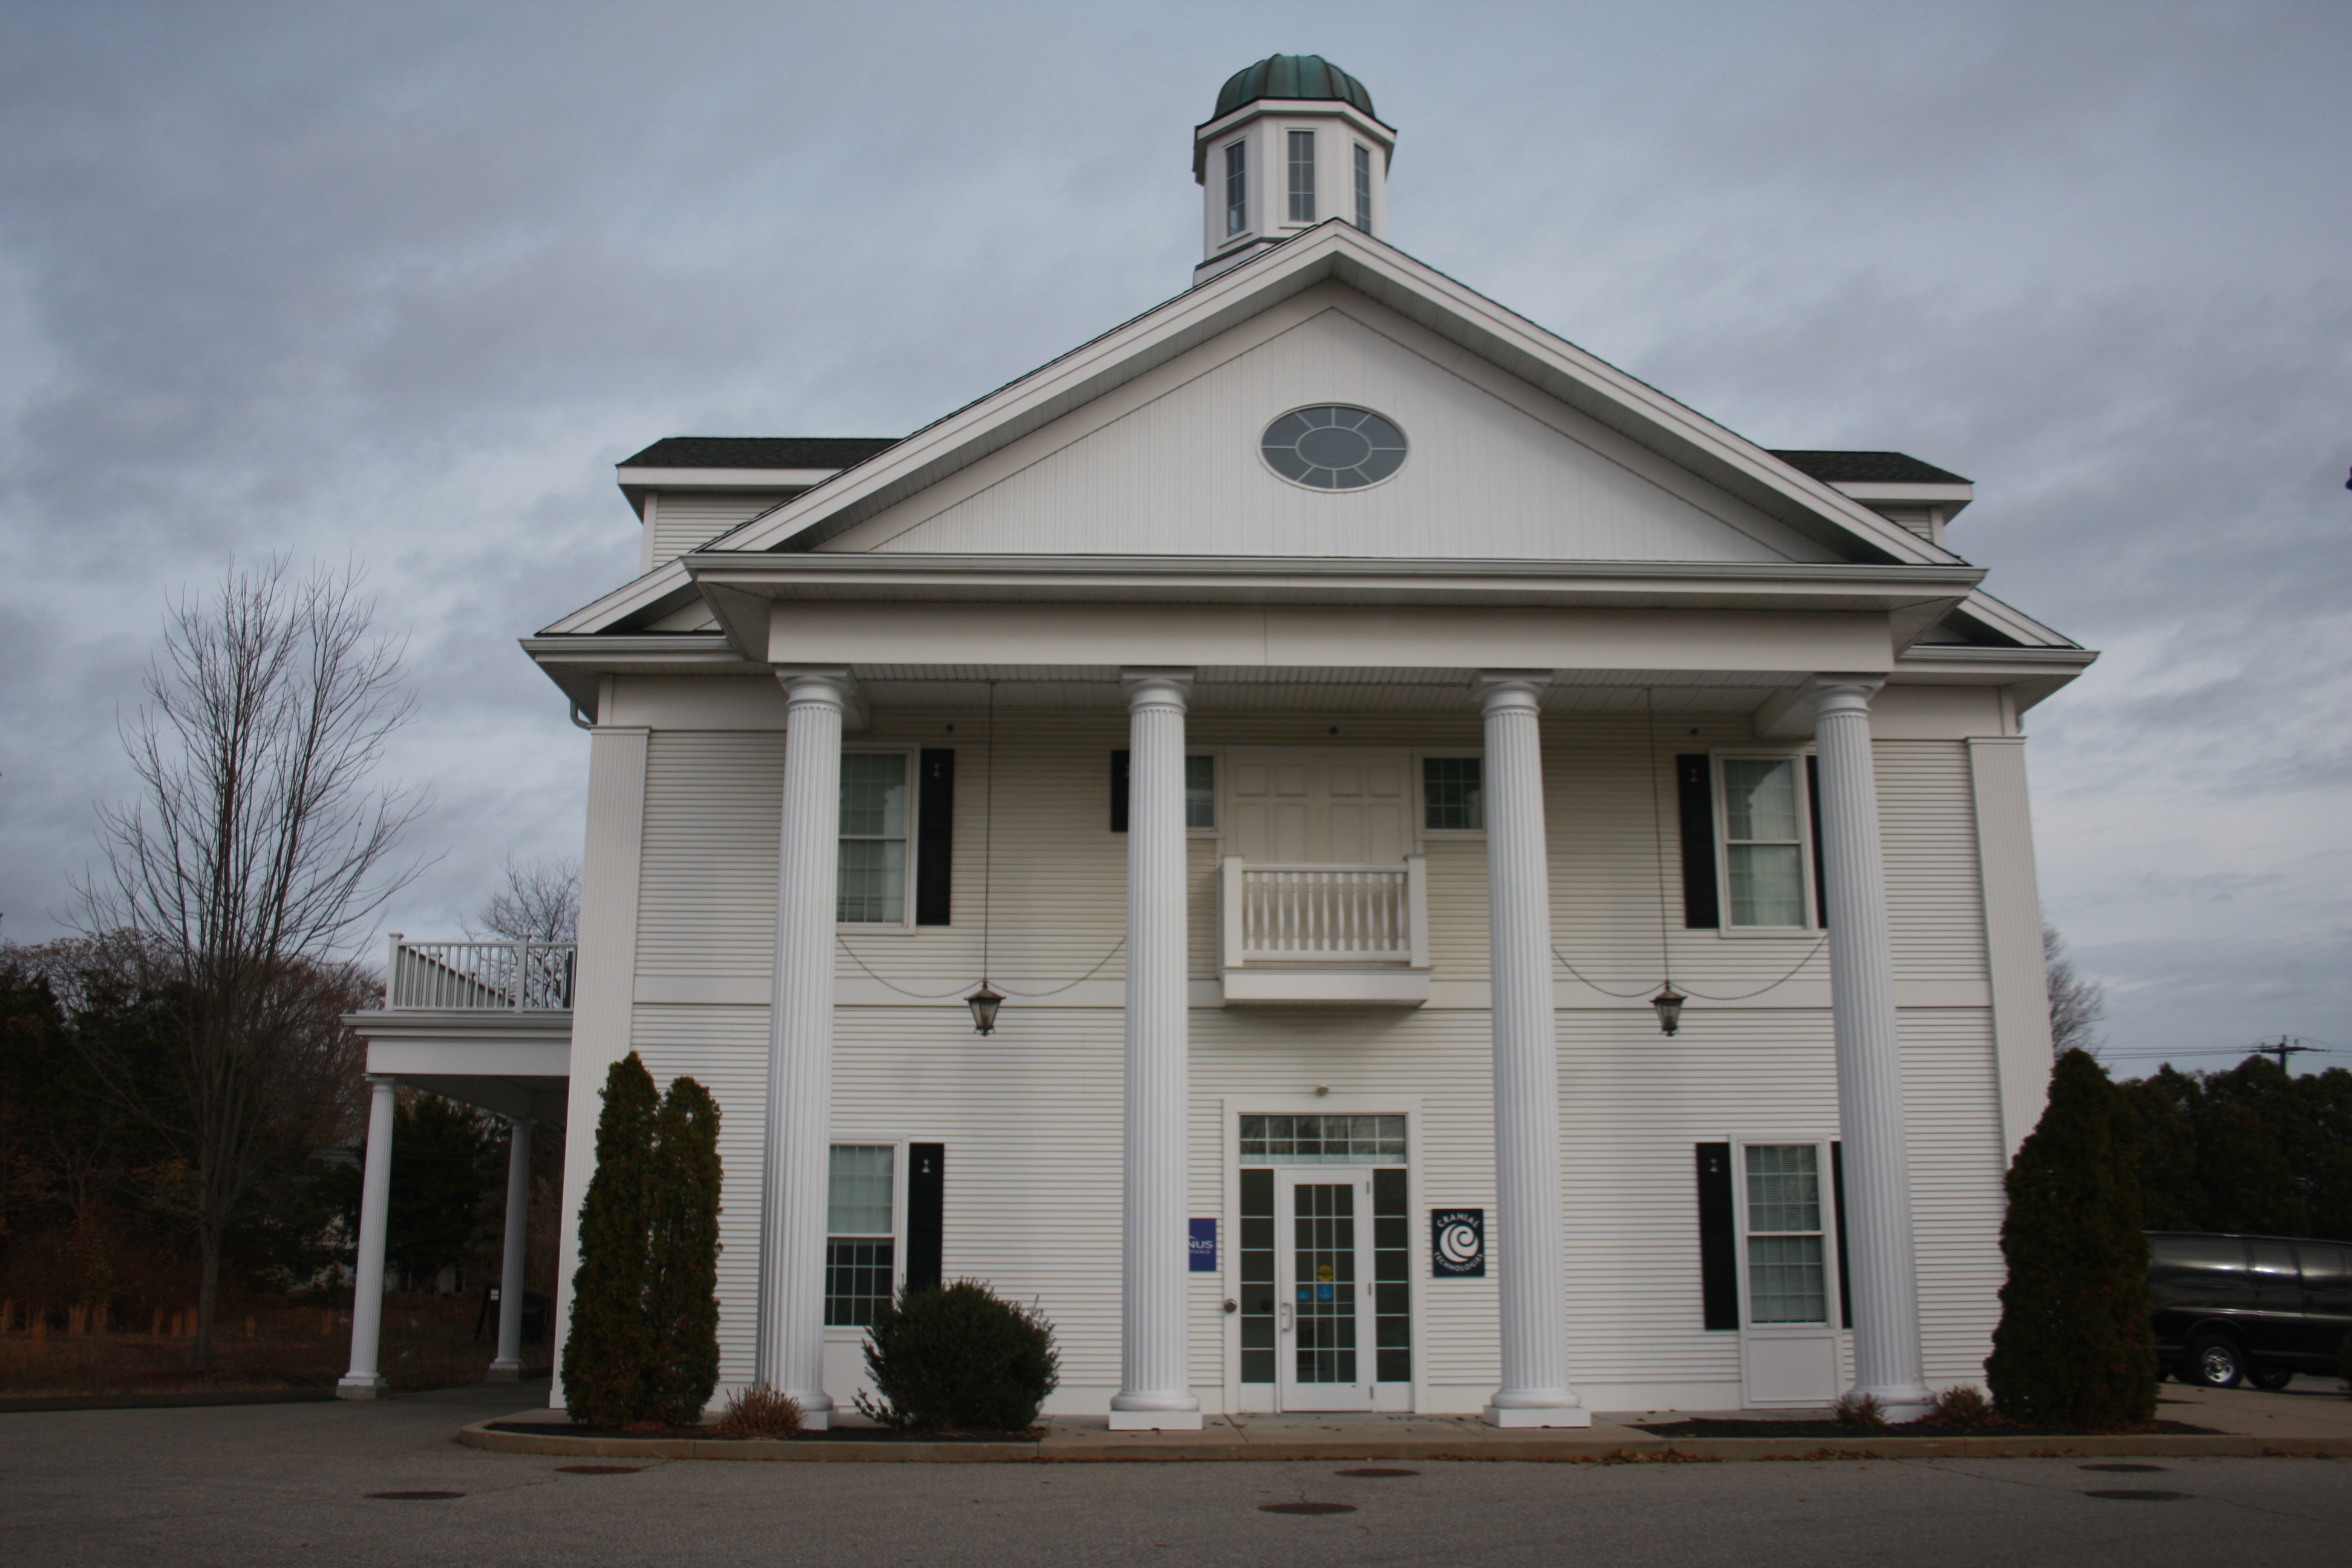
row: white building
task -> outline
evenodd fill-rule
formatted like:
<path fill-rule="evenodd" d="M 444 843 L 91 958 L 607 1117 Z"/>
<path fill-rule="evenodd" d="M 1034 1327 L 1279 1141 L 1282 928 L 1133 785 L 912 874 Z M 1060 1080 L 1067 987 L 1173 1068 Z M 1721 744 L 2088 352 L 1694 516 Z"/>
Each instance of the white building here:
<path fill-rule="evenodd" d="M 1190 289 L 901 441 L 666 439 L 619 469 L 643 528 L 642 575 L 523 642 L 593 732 L 583 910 L 570 1019 L 499 981 L 462 1006 L 479 952 L 397 942 L 394 1010 L 373 1023 L 380 1081 L 484 1082 L 476 1102 L 530 1116 L 568 1078 L 567 1215 L 587 1187 L 599 1089 L 623 1054 L 709 1086 L 724 1111 L 723 1384 L 769 1381 L 824 1418 L 861 1385 L 860 1324 L 890 1288 L 968 1276 L 1040 1306 L 1057 1328 L 1065 1381 L 1049 1409 L 1173 1428 L 1222 1410 L 1413 1410 L 1574 1426 L 1596 1409 L 1815 1405 L 1853 1385 L 1899 1409 L 1980 1373 L 1997 1309 L 2001 1173 L 2039 1111 L 2051 1060 L 2021 721 L 2094 656 L 1988 595 L 1945 537 L 1969 484 L 1897 453 L 1768 452 L 1387 244 L 1390 129 L 1360 86 L 1314 57 L 1276 57 L 1234 78 L 1193 140 L 1207 254 Z M 977 1034 L 964 998 L 985 980 L 1005 998 L 992 1035 Z M 1689 999 L 1670 1035 L 1651 999 L 1668 984 Z"/>

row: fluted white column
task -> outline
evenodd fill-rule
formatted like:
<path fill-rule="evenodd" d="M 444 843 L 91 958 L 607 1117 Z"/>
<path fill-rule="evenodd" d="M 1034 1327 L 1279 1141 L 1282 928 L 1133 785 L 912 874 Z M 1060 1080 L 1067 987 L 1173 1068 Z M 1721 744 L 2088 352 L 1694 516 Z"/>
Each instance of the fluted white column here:
<path fill-rule="evenodd" d="M 1187 1297 L 1185 1149 L 1189 1077 L 1184 785 L 1185 718 L 1191 670 L 1129 670 L 1123 679 L 1130 714 L 1128 907 L 1125 1025 L 1121 1390 L 1111 1402 L 1109 1423 L 1113 1430 L 1196 1429 L 1202 1426 L 1198 1402 L 1189 1387 L 1185 1312 Z"/>
<path fill-rule="evenodd" d="M 1869 704 L 1883 677 L 1823 675 L 1811 684 L 1821 775 L 1822 849 L 1851 1288 L 1856 1394 L 1873 1395 L 1892 1419 L 1907 1419 L 1926 1410 L 1902 1085 L 1889 929 L 1872 752 Z"/>
<path fill-rule="evenodd" d="M 1491 1233 L 1498 1285 L 1501 1383 L 1483 1414 L 1487 1425 L 1507 1427 L 1589 1426 L 1591 1417 L 1570 1385 L 1567 1363 L 1559 1083 L 1551 973 L 1548 858 L 1538 712 L 1549 672 L 1487 672 L 1477 682 L 1485 729 L 1484 787 L 1489 885 L 1496 1215 Z"/>
<path fill-rule="evenodd" d="M 788 700 L 788 726 L 782 795 L 763 1163 L 761 1280 L 754 1377 L 799 1402 L 806 1426 L 828 1427 L 834 1405 L 824 1387 L 824 1314 L 841 755 L 845 712 L 853 688 L 845 669 L 778 669 Z"/>
<path fill-rule="evenodd" d="M 530 1117 L 509 1118 L 510 1141 L 505 1215 L 497 1354 L 487 1373 L 491 1381 L 519 1380 L 522 1373 L 521 1346 L 530 1175 L 533 1122 Z"/>
<path fill-rule="evenodd" d="M 395 1078 L 388 1075 L 370 1075 L 371 1108 L 364 1162 L 354 1284 L 350 1369 L 339 1382 L 336 1394 L 344 1399 L 373 1399 L 381 1396 L 386 1385 L 378 1370 L 379 1363 L 390 1173 L 394 1119 Z"/>

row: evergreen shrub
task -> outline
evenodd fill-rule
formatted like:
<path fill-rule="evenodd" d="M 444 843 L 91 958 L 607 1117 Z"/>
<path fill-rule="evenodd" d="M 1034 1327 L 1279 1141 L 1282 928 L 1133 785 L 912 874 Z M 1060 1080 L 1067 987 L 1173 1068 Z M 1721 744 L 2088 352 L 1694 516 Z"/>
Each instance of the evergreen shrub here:
<path fill-rule="evenodd" d="M 857 1396 L 857 1408 L 869 1418 L 899 1429 L 971 1429 L 1024 1432 L 1035 1424 L 1043 1402 L 1058 1384 L 1058 1359 L 1051 1326 L 1035 1309 L 1003 1300 L 981 1283 L 962 1279 L 948 1287 L 908 1289 L 881 1308 L 870 1326 L 866 1355 L 868 1376 L 880 1399 Z"/>
<path fill-rule="evenodd" d="M 564 1392 L 571 1418 L 581 1426 L 614 1426 L 646 1421 L 680 1426 L 695 1421 L 717 1384 L 716 1280 L 720 1165 L 717 1149 L 718 1110 L 706 1090 L 692 1079 L 677 1079 L 665 1101 L 635 1052 L 610 1068 L 596 1134 L 596 1166 L 582 1208 L 570 1329 L 562 1356 Z"/>
<path fill-rule="evenodd" d="M 2018 1153 L 2006 1180 L 2007 1209 L 2000 1238 L 2008 1272 L 1987 1373 L 1995 1405 L 2011 1423 L 2110 1429 L 2146 1426 L 2156 1414 L 2157 1369 L 2132 1109 L 2093 1057 L 2077 1048 L 2057 1059 L 2046 1111 Z"/>

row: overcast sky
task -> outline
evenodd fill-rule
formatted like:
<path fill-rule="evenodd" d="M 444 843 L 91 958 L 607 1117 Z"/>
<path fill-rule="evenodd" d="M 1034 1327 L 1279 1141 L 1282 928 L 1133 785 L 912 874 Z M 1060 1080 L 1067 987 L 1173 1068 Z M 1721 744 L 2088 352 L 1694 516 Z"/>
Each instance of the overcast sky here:
<path fill-rule="evenodd" d="M 2347 816 L 2352 301 L 2352 5 L 2114 0 L 1546 5 L 1036 5 L 158 4 L 0 0 L 0 937 L 54 935 L 94 845 L 92 800 L 127 793 L 116 718 L 132 709 L 168 598 L 270 552 L 364 567 L 422 702 L 387 774 L 433 791 L 413 847 L 440 858 L 392 911 L 410 933 L 453 933 L 495 882 L 498 860 L 578 855 L 587 742 L 513 641 L 633 575 L 637 535 L 610 465 L 666 434 L 899 436 L 1185 287 L 1199 239 L 1190 136 L 1227 75 L 1270 52 L 1320 52 L 1365 81 L 1399 137 L 1390 240 L 1766 446 L 1897 448 L 1971 477 L 1979 498 L 1951 533 L 1995 593 L 2105 654 L 2090 674 L 2030 716 L 2043 898 L 2083 966 L 2110 988 L 2109 1048 L 2131 1071 L 2284 1033 L 2350 1048 Z"/>

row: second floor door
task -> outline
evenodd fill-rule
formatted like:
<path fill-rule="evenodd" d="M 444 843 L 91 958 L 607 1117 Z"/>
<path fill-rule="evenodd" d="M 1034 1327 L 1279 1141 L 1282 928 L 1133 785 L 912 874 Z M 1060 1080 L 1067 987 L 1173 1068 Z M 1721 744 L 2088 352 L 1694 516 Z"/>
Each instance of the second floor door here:
<path fill-rule="evenodd" d="M 1383 864 L 1402 861 L 1412 850 L 1410 753 L 1402 749 L 1341 748 L 1282 750 L 1243 746 L 1226 752 L 1231 852 L 1251 862 L 1330 864 Z"/>

